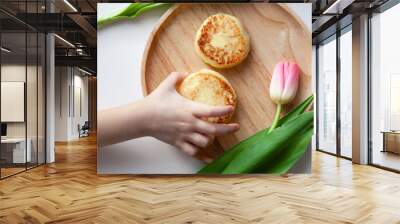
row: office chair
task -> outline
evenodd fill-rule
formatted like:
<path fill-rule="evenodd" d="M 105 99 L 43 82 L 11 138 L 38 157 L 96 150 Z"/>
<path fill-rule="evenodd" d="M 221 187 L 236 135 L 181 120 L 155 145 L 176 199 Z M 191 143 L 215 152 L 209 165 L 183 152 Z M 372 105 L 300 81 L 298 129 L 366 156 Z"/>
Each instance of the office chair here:
<path fill-rule="evenodd" d="M 89 136 L 89 132 L 90 126 L 89 121 L 85 121 L 85 122 L 82 126 L 81 128 L 79 124 L 78 126 L 79 134 L 79 138 L 84 137 L 85 137 Z"/>

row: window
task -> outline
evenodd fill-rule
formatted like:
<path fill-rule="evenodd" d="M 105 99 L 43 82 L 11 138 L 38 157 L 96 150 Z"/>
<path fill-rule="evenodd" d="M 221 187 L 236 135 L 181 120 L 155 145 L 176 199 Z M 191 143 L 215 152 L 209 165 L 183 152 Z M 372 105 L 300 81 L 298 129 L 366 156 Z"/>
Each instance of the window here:
<path fill-rule="evenodd" d="M 318 45 L 317 58 L 318 75 L 317 86 L 318 100 L 317 105 L 318 127 L 317 148 L 318 150 L 334 154 L 346 158 L 351 159 L 352 155 L 352 28 L 351 24 L 341 30 Z"/>
<path fill-rule="evenodd" d="M 340 92 L 340 133 L 340 155 L 345 157 L 352 158 L 352 37 L 351 26 L 349 26 L 343 30 L 340 39 Z"/>
<path fill-rule="evenodd" d="M 379 14 L 374 14 L 371 20 L 371 76 L 370 119 L 371 123 L 370 128 L 370 135 L 372 143 L 370 154 L 370 161 L 376 165 L 386 167 L 391 169 L 400 170 L 400 101 L 398 97 L 400 94 L 400 69 L 398 57 L 398 52 L 400 52 L 400 32 L 393 27 L 397 27 L 400 20 L 400 6 L 399 4 Z"/>
<path fill-rule="evenodd" d="M 317 145 L 318 149 L 324 151 L 332 153 L 336 153 L 336 80 L 336 36 L 333 36 L 324 43 L 320 44 L 318 48 L 318 85 L 317 89 L 318 93 L 318 134 Z"/>

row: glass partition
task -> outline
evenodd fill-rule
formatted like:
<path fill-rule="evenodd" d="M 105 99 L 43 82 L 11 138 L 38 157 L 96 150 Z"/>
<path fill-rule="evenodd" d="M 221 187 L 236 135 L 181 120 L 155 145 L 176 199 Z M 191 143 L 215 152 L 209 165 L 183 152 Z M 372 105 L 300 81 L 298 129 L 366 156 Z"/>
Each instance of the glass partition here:
<path fill-rule="evenodd" d="M 1 172 L 2 178 L 26 170 L 26 162 L 31 162 L 31 152 L 27 146 L 26 135 L 27 131 L 26 120 L 26 86 L 27 68 L 26 63 L 27 59 L 26 36 L 26 32 L 15 32 L 11 33 L 1 33 L 1 45 L 2 49 L 1 56 L 1 84 L 0 88 L 1 92 L 1 124 L 2 128 L 1 145 L 1 150 L 2 168 Z"/>
<path fill-rule="evenodd" d="M 0 177 L 1 179 L 37 166 L 37 165 L 45 163 L 45 79 L 45 63 L 46 57 L 45 46 L 46 42 L 45 35 L 34 28 L 29 26 L 7 14 L 0 12 L 0 18 L 16 24 L 11 27 L 4 23 L 0 23 L 0 45 L 1 49 L 0 66 L 0 113 L 1 133 L 0 156 Z M 43 12 L 44 1 L 30 1 L 27 6 L 25 1 L 21 1 L 17 3 L 19 13 L 27 12 L 32 13 Z M 4 6 L 6 2 L 1 2 L 0 6 Z"/>
<path fill-rule="evenodd" d="M 38 75 L 38 47 L 37 49 L 38 41 L 38 34 L 35 32 L 27 32 L 27 78 L 26 82 L 27 96 L 26 100 L 27 126 L 27 150 L 30 151 L 30 159 L 27 164 L 27 168 L 33 167 L 37 165 L 38 155 L 38 146 L 37 142 L 38 122 L 37 118 L 38 116 L 37 112 L 38 108 L 37 109 L 38 101 L 37 103 L 38 93 L 37 83 Z"/>
<path fill-rule="evenodd" d="M 28 150 L 30 146 L 31 156 L 31 161 L 27 163 L 27 167 L 30 168 L 37 166 L 39 157 L 38 150 L 38 109 L 39 105 L 38 98 L 39 97 L 38 90 L 39 62 L 40 57 L 39 46 L 39 33 L 35 29 L 27 27 L 27 53 L 28 51 L 27 60 L 27 126 L 27 136 Z M 44 5 L 39 3 L 41 1 L 27 1 L 26 4 L 27 4 L 25 12 L 30 13 L 39 13 L 43 12 L 42 6 Z M 32 22 L 38 23 L 38 17 L 33 17 Z"/>

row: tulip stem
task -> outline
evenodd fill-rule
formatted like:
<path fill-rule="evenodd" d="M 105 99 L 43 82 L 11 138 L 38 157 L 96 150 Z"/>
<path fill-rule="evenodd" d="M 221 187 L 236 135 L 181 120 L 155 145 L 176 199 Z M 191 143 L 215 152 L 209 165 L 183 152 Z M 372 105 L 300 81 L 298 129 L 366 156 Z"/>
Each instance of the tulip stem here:
<path fill-rule="evenodd" d="M 281 104 L 277 104 L 277 107 L 275 116 L 272 124 L 268 132 L 269 133 L 273 131 L 276 127 L 278 124 L 279 120 L 282 107 L 282 105 Z"/>

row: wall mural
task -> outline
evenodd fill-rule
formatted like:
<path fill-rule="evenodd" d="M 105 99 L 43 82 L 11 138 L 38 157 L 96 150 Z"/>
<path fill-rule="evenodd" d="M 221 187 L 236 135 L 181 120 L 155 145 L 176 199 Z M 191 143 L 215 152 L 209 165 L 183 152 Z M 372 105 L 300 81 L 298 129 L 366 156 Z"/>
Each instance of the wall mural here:
<path fill-rule="evenodd" d="M 169 4 L 153 3 L 111 4 L 98 4 L 98 86 L 98 173 L 174 174 L 189 174 L 306 173 L 310 172 L 311 152 L 311 139 L 314 132 L 313 123 L 311 76 L 311 4 L 283 4 L 261 3 L 226 4 Z"/>

